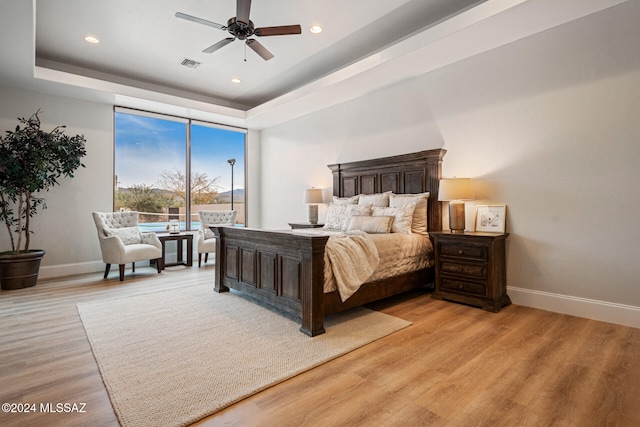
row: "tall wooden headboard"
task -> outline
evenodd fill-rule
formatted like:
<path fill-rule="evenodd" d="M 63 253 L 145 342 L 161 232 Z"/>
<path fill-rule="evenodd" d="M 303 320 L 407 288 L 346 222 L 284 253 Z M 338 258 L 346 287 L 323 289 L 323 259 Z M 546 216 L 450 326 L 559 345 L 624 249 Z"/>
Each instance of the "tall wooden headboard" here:
<path fill-rule="evenodd" d="M 338 164 L 328 165 L 333 174 L 333 195 L 340 197 L 348 197 L 360 194 L 371 194 L 390 191 L 396 194 L 430 193 L 428 205 L 428 231 L 442 231 L 442 214 L 438 196 L 439 182 L 442 172 L 442 160 L 447 150 L 442 149 L 434 149 L 419 152 L 361 161 Z"/>

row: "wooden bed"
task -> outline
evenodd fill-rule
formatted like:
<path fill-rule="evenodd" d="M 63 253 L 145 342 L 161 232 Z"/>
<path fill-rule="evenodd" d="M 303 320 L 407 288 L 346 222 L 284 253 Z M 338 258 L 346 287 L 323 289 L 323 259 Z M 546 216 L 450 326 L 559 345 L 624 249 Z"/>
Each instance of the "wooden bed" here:
<path fill-rule="evenodd" d="M 288 231 L 272 231 L 233 227 L 210 227 L 217 237 L 215 292 L 224 292 L 233 289 L 244 293 L 264 304 L 295 316 L 301 320 L 301 331 L 310 336 L 324 333 L 324 316 L 434 283 L 433 267 L 362 285 L 358 291 L 342 303 L 338 292 L 324 293 L 324 247 L 329 237 L 294 234 Z M 442 229 L 441 210 L 438 200 L 438 190 L 442 159 L 447 150 L 435 149 L 415 153 L 328 166 L 333 174 L 333 192 L 335 196 L 343 197 L 392 191 L 397 194 L 405 194 L 430 192 L 428 204 L 428 231 L 438 231 Z"/>

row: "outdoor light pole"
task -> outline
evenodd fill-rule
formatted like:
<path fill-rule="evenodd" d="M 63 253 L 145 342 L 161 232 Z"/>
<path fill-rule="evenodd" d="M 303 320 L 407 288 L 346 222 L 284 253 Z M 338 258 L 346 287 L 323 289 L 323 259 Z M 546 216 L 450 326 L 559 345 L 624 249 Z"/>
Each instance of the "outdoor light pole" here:
<path fill-rule="evenodd" d="M 233 170 L 236 159 L 233 158 L 226 161 L 231 165 L 231 210 L 233 210 L 234 204 L 234 186 L 233 181 L 234 177 Z"/>

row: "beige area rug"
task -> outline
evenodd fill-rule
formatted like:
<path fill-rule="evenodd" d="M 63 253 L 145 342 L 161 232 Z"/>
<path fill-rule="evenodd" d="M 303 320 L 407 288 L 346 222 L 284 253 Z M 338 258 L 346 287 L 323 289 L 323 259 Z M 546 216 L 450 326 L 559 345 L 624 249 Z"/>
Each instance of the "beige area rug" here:
<path fill-rule="evenodd" d="M 122 426 L 185 426 L 258 392 L 382 337 L 408 326 L 409 322 L 382 313 L 360 308 L 329 317 L 325 322 L 326 333 L 312 338 L 300 333 L 298 323 L 232 293 L 217 294 L 206 284 L 124 298 L 79 304 L 78 309 L 109 396 Z"/>

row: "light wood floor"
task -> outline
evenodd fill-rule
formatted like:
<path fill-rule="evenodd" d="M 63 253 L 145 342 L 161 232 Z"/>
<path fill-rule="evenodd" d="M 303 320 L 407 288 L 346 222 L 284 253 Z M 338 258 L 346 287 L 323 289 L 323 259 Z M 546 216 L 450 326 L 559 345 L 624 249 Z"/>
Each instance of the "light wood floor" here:
<path fill-rule="evenodd" d="M 197 424 L 211 426 L 421 426 L 640 426 L 640 330 L 512 305 L 497 314 L 452 303 L 434 300 L 425 294 L 413 293 L 371 307 L 413 322 L 412 326 L 253 396 Z M 159 275 L 152 269 L 143 267 L 120 283 L 115 271 L 107 281 L 97 274 L 42 281 L 34 288 L 0 292 L 0 403 L 36 403 L 37 413 L 0 413 L 0 426 L 105 426 L 118 425 L 76 309 L 76 303 L 139 294 L 204 281 L 213 281 L 213 267 L 200 268 L 171 267 Z M 85 413 L 40 413 L 40 403 L 86 403 Z"/>

